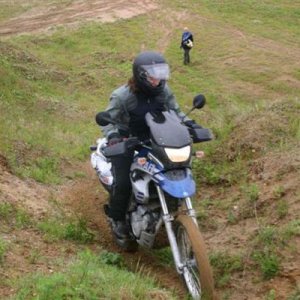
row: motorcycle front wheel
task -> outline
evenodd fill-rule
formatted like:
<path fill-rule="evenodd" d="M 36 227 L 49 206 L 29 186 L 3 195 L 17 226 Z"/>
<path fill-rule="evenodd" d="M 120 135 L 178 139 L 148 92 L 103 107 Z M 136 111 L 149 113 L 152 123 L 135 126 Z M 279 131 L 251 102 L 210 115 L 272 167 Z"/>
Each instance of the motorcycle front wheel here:
<path fill-rule="evenodd" d="M 178 246 L 181 263 L 184 265 L 183 273 L 182 275 L 187 288 L 193 299 L 200 299 L 202 300 L 207 299 L 211 300 L 214 299 L 214 283 L 212 271 L 206 252 L 205 244 L 201 234 L 197 226 L 192 219 L 192 218 L 186 215 L 179 215 L 176 219 L 176 238 Z"/>

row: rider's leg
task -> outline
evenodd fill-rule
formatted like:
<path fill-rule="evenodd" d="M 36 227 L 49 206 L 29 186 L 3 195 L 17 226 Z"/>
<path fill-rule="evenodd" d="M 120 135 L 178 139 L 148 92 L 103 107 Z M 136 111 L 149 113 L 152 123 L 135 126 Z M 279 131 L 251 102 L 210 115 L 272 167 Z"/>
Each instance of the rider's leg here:
<path fill-rule="evenodd" d="M 111 158 L 112 166 L 112 173 L 114 178 L 114 182 L 112 187 L 112 191 L 110 196 L 110 200 L 108 214 L 110 218 L 114 220 L 113 230 L 116 230 L 116 234 L 122 237 L 128 233 L 128 228 L 125 222 L 125 217 L 128 206 L 129 199 L 131 191 L 131 185 L 129 176 L 130 168 L 132 162 L 133 156 L 133 152 L 124 155 Z"/>

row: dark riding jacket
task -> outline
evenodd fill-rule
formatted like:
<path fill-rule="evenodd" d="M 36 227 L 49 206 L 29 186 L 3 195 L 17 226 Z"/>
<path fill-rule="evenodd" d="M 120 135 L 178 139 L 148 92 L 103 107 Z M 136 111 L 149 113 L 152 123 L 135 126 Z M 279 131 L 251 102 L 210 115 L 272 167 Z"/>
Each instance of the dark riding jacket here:
<path fill-rule="evenodd" d="M 179 117 L 183 118 L 184 114 L 180 110 L 179 106 L 172 92 L 166 83 L 164 89 L 160 95 L 156 97 L 148 97 L 140 93 L 133 93 L 128 85 L 126 84 L 113 91 L 110 97 L 110 101 L 106 111 L 116 123 L 128 126 L 130 134 L 137 136 L 142 136 L 149 131 L 144 119 L 146 112 L 153 112 L 161 110 L 174 110 Z M 106 126 L 101 126 L 101 130 L 107 138 L 114 133 L 121 133 L 116 125 L 110 124 Z"/>

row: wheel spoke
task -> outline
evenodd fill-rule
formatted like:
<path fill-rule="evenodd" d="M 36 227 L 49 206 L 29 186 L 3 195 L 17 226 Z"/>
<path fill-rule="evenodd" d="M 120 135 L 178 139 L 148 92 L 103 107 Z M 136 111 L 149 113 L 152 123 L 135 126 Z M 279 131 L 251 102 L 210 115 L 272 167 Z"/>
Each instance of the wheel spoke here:
<path fill-rule="evenodd" d="M 178 229 L 177 237 L 178 241 L 178 244 L 180 252 L 180 256 L 183 264 L 186 266 L 184 270 L 184 277 L 188 288 L 190 292 L 194 299 L 200 298 L 201 294 L 201 287 L 200 282 L 198 276 L 197 268 L 197 264 L 193 253 L 192 246 L 186 231 L 184 227 L 181 225 Z"/>
<path fill-rule="evenodd" d="M 184 273 L 184 277 L 189 291 L 194 299 L 200 299 L 201 297 L 201 286 L 199 280 L 196 278 L 195 277 L 189 268 L 186 268 Z"/>

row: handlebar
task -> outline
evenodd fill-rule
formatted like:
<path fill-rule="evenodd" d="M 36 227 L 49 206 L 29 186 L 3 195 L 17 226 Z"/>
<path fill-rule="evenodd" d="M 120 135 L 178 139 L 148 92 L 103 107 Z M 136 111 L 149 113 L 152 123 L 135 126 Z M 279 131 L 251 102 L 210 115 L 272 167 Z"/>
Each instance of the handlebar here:
<path fill-rule="evenodd" d="M 119 155 L 123 155 L 129 151 L 134 149 L 138 146 L 150 147 L 149 146 L 150 140 L 141 141 L 136 137 L 129 137 L 129 138 L 113 145 L 109 146 L 106 147 L 102 150 L 104 155 L 109 158 L 110 157 L 118 156 Z M 209 129 L 204 128 L 198 129 L 198 128 L 193 130 L 192 135 L 193 143 L 198 143 L 212 140 L 214 138 L 213 137 Z"/>
<path fill-rule="evenodd" d="M 142 146 L 145 145 L 145 142 L 140 141 L 137 137 L 129 137 L 127 139 L 113 145 L 105 147 L 103 150 L 103 153 L 107 158 L 120 155 L 124 155 L 127 151 L 131 150 L 138 146 Z"/>

